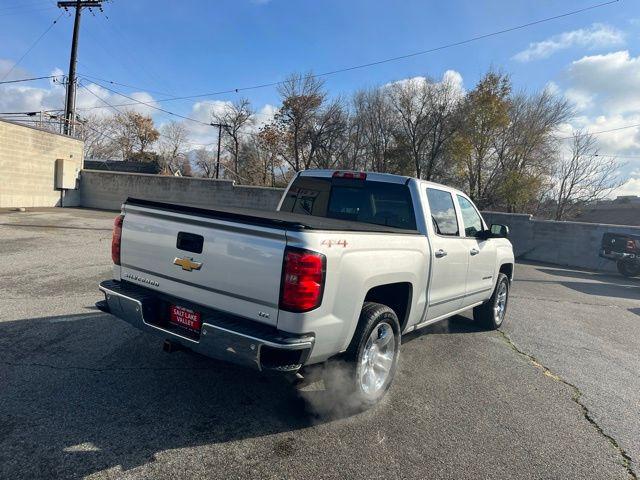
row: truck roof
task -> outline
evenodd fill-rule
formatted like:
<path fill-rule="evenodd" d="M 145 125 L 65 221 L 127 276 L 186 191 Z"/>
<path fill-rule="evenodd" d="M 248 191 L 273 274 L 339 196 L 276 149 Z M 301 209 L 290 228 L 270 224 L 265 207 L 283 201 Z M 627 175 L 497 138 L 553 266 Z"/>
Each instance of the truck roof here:
<path fill-rule="evenodd" d="M 444 189 L 458 193 L 465 194 L 458 189 L 446 185 L 409 176 L 386 173 L 363 171 L 355 171 L 353 172 L 366 174 L 366 179 L 372 181 L 387 182 L 389 183 L 404 184 L 411 180 L 415 180 L 425 185 L 437 188 Z M 337 172 L 343 172 L 349 170 L 333 169 L 308 169 L 300 172 L 298 175 L 304 177 L 313 177 L 330 178 Z"/>

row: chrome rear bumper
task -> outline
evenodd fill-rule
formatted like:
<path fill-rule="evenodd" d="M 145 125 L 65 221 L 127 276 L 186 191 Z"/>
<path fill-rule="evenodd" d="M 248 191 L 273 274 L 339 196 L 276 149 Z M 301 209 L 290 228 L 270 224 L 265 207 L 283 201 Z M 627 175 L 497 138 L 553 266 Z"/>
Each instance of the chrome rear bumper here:
<path fill-rule="evenodd" d="M 315 340 L 313 334 L 299 335 L 290 334 L 253 321 L 191 304 L 177 299 L 172 299 L 148 289 L 124 282 L 109 280 L 101 283 L 99 288 L 105 295 L 105 300 L 95 304 L 98 308 L 127 322 L 139 329 L 170 340 L 205 356 L 256 369 L 286 372 L 294 372 L 301 368 L 309 357 Z M 163 322 L 163 307 L 172 301 L 200 311 L 202 316 L 202 325 L 201 334 L 192 336 L 187 332 Z"/>
<path fill-rule="evenodd" d="M 600 257 L 612 260 L 633 260 L 639 257 L 636 254 L 624 252 L 617 252 L 601 249 L 600 252 Z"/>

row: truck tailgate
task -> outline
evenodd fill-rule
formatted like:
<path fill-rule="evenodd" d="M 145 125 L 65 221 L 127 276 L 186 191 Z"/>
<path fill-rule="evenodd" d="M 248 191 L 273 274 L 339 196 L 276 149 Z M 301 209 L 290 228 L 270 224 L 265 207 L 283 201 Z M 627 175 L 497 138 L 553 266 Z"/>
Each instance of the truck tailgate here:
<path fill-rule="evenodd" d="M 225 219 L 224 220 L 149 206 L 127 204 L 123 207 L 125 215 L 122 232 L 121 255 L 121 279 L 185 300 L 275 326 L 277 322 L 280 284 L 283 257 L 286 244 L 286 230 Z"/>

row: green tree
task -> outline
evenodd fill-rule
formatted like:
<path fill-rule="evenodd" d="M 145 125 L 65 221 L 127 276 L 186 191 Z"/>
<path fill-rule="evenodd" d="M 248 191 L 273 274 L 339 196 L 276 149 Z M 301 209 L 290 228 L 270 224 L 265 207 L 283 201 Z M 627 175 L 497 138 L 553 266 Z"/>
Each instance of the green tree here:
<path fill-rule="evenodd" d="M 490 70 L 478 83 L 474 89 L 467 94 L 458 113 L 460 117 L 460 127 L 454 137 L 452 149 L 452 154 L 458 164 L 458 170 L 466 187 L 468 193 L 479 206 L 486 205 L 489 189 L 493 187 L 500 172 L 500 167 L 494 147 L 494 138 L 500 134 L 509 124 L 510 95 L 512 88 L 510 78 L 505 74 Z"/>

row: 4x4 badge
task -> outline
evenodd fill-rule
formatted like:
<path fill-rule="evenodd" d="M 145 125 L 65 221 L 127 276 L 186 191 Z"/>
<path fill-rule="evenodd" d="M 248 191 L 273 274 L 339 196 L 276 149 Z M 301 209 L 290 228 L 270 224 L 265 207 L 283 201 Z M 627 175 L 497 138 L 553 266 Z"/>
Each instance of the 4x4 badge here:
<path fill-rule="evenodd" d="M 184 257 L 186 258 L 180 258 L 176 257 L 172 263 L 179 266 L 185 271 L 189 271 L 198 270 L 202 267 L 202 263 L 193 261 L 193 258 Z"/>

